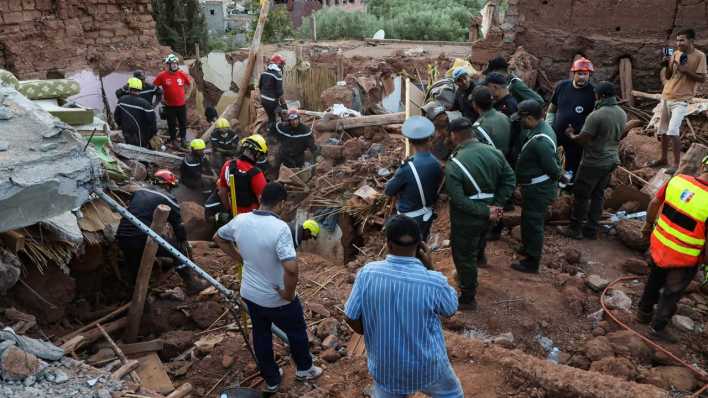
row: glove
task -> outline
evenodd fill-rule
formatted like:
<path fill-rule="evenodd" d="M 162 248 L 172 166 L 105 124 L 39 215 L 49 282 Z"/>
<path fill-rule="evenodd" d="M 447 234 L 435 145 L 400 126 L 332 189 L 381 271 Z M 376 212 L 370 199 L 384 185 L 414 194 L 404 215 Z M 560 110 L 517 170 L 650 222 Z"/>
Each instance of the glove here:
<path fill-rule="evenodd" d="M 545 119 L 548 124 L 552 126 L 553 125 L 555 120 L 556 114 L 555 112 L 552 113 L 548 112 Z"/>

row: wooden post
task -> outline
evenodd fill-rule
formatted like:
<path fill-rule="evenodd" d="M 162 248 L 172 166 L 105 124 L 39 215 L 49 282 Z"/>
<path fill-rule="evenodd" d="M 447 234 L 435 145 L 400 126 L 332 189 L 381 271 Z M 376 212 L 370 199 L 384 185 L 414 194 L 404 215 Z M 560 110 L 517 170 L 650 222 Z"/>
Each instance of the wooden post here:
<path fill-rule="evenodd" d="M 632 78 L 632 67 L 631 60 L 627 58 L 620 59 L 619 70 L 621 94 L 623 100 L 625 100 L 629 106 L 634 106 L 634 98 L 632 94 L 633 87 Z"/>
<path fill-rule="evenodd" d="M 337 51 L 336 56 L 336 80 L 339 81 L 343 81 L 344 79 L 343 53 L 340 47 Z"/>
<path fill-rule="evenodd" d="M 369 115 L 365 116 L 340 119 L 335 119 L 324 121 L 320 121 L 315 125 L 315 129 L 319 132 L 330 131 L 338 131 L 341 129 L 345 130 L 354 128 L 376 126 L 382 126 L 394 124 L 399 124 L 405 122 L 405 112 L 399 112 L 398 113 L 394 113 L 378 115 Z"/>
<path fill-rule="evenodd" d="M 411 83 L 410 78 L 406 78 L 404 83 L 406 88 L 405 93 L 405 119 L 408 119 L 411 115 L 410 92 L 408 89 Z M 406 137 L 405 142 L 405 158 L 407 159 L 411 154 L 411 148 L 409 140 Z"/>
<path fill-rule="evenodd" d="M 261 8 L 259 18 L 250 49 L 245 71 L 238 87 L 237 99 L 231 104 L 227 106 L 220 116 L 229 120 L 239 117 L 243 102 L 248 92 L 257 57 L 260 50 L 261 38 L 270 8 L 271 1 L 267 0 L 261 0 Z M 210 127 L 204 132 L 200 138 L 204 140 L 208 140 L 215 126 L 213 122 Z"/>
<path fill-rule="evenodd" d="M 191 384 L 189 383 L 185 383 L 168 395 L 166 398 L 181 398 L 185 397 L 191 393 L 193 388 Z"/>
<path fill-rule="evenodd" d="M 312 39 L 315 43 L 317 40 L 317 30 L 316 15 L 314 12 L 311 16 L 312 35 Z"/>
<path fill-rule="evenodd" d="M 118 346 L 105 329 L 99 324 L 96 324 L 97 327 L 106 339 L 110 345 L 116 355 L 124 366 L 128 366 L 129 362 L 127 358 L 123 352 Z M 136 368 L 132 368 L 130 371 L 131 378 L 135 383 L 140 384 L 141 380 L 137 373 L 133 370 Z M 116 379 L 118 380 L 123 376 L 120 376 Z"/>
<path fill-rule="evenodd" d="M 158 250 L 158 243 L 148 236 L 141 260 L 140 266 L 136 280 L 132 299 L 127 318 L 128 322 L 123 338 L 124 342 L 134 342 L 138 333 L 142 317 L 151 274 L 156 254 Z M 153 216 L 153 221 L 151 225 L 151 229 L 160 235 L 162 233 L 170 211 L 169 207 L 165 205 L 159 205 L 155 210 Z"/>

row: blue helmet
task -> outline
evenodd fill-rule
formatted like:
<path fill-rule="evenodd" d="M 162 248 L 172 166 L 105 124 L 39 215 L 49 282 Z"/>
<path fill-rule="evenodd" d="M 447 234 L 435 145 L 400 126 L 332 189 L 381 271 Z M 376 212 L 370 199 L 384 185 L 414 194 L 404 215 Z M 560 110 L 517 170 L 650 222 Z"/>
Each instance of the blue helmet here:
<path fill-rule="evenodd" d="M 468 71 L 464 68 L 462 67 L 458 67 L 453 70 L 453 72 L 452 76 L 454 81 L 456 81 L 460 78 L 468 75 Z"/>
<path fill-rule="evenodd" d="M 421 116 L 412 116 L 405 121 L 402 127 L 402 134 L 406 137 L 410 139 L 416 140 L 423 139 L 430 137 L 434 134 L 435 128 L 432 122 L 428 118 Z"/>

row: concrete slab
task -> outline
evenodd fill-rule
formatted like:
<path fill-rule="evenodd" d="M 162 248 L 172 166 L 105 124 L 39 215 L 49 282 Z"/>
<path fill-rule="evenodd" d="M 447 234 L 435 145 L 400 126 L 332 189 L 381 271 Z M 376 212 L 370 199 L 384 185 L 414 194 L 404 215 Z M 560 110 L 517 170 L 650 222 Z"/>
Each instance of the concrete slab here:
<path fill-rule="evenodd" d="M 7 151 L 0 151 L 0 232 L 28 226 L 47 219 L 78 208 L 87 200 L 93 185 L 102 174 L 100 160 L 92 148 L 83 151 L 84 141 L 74 129 L 62 123 L 13 89 L 8 87 L 0 87 L 0 111 L 8 117 L 0 118 L 0 142 L 7 144 Z"/>

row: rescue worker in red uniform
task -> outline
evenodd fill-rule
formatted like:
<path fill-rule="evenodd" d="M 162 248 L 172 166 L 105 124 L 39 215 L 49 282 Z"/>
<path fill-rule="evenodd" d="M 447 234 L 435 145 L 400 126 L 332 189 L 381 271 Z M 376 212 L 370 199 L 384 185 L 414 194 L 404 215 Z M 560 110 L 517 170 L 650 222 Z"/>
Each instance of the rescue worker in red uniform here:
<path fill-rule="evenodd" d="M 241 155 L 236 159 L 226 161 L 220 171 L 215 190 L 207 200 L 205 207 L 205 214 L 207 218 L 218 216 L 217 222 L 221 223 L 222 213 L 234 216 L 231 212 L 230 176 L 235 175 L 236 206 L 238 214 L 250 212 L 259 207 L 259 200 L 267 181 L 263 171 L 257 166 L 258 162 L 266 158 L 268 151 L 266 140 L 258 133 L 245 138 L 241 142 Z"/>
<path fill-rule="evenodd" d="M 641 299 L 639 303 L 638 320 L 643 323 L 651 323 L 651 336 L 669 342 L 677 342 L 676 337 L 665 328 L 676 311 L 678 302 L 681 298 L 684 291 L 695 276 L 701 263 L 706 271 L 706 222 L 708 218 L 708 156 L 702 160 L 702 174 L 697 177 L 680 174 L 673 177 L 662 188 L 651 202 L 648 209 L 647 220 L 642 230 L 645 237 L 651 233 L 650 244 L 650 273 Z M 653 306 L 658 303 L 655 313 Z"/>

